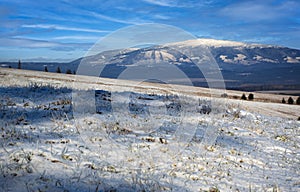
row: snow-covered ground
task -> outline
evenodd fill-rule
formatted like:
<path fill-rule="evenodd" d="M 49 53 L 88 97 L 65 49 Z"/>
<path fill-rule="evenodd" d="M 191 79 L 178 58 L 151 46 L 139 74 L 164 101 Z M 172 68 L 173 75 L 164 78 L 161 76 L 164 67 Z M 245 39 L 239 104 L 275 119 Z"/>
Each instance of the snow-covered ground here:
<path fill-rule="evenodd" d="M 243 101 L 231 98 L 242 93 L 228 90 L 229 99 L 210 97 L 210 90 L 206 89 L 178 86 L 177 92 L 170 90 L 167 85 L 158 85 L 147 83 L 137 85 L 132 82 L 70 75 L 6 69 L 0 69 L 0 191 L 210 191 L 291 191 L 300 191 L 300 121 L 296 121 L 300 114 L 300 106 L 275 103 L 283 97 L 266 94 L 254 94 L 258 101 L 267 101 L 269 102 Z M 95 113 L 89 113 L 79 109 L 77 95 L 86 95 L 90 89 L 98 91 L 92 93 L 95 105 Z M 123 105 L 129 97 L 129 105 Z"/>

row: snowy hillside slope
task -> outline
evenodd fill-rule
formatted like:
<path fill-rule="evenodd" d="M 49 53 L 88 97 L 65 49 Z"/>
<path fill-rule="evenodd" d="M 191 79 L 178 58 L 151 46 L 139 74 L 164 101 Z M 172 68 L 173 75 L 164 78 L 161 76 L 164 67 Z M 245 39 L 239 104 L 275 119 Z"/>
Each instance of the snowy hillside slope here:
<path fill-rule="evenodd" d="M 229 99 L 219 97 L 211 98 L 209 89 L 193 87 L 178 86 L 179 93 L 170 90 L 168 86 L 161 84 L 142 83 L 137 86 L 134 82 L 110 79 L 69 75 L 31 71 L 4 69 L 0 69 L 0 191 L 163 191 L 243 191 L 300 191 L 299 175 L 300 153 L 300 122 L 296 120 L 299 115 L 300 106 L 280 104 L 281 95 L 255 94 L 259 101 L 242 101 L 231 98 L 243 92 L 227 91 Z M 72 91 L 77 90 L 85 91 L 88 89 L 97 90 L 95 94 L 96 104 L 101 110 L 94 114 L 84 114 L 74 117 L 72 102 Z M 166 113 L 156 116 L 156 122 L 165 121 L 160 128 L 147 132 L 140 132 L 139 119 L 147 119 L 147 107 L 152 107 L 152 114 L 156 115 L 158 103 L 166 103 Z M 179 106 L 184 103 L 188 105 L 194 102 L 205 103 L 210 100 L 215 100 L 220 105 L 212 106 L 212 113 L 193 113 L 186 111 L 183 118 L 176 113 L 181 111 L 171 105 Z M 129 107 L 129 114 L 115 118 L 109 104 L 114 102 L 121 103 L 127 92 L 132 90 L 139 103 Z M 187 133 L 193 133 L 191 140 L 187 143 L 176 142 L 176 128 L 180 124 L 186 125 Z M 205 132 L 210 131 L 213 126 L 216 133 L 216 141 L 209 145 L 203 145 L 203 141 L 211 138 L 205 138 Z M 176 94 L 183 94 L 185 99 L 181 103 L 176 100 Z M 195 132 L 188 131 L 195 127 Z M 112 97 L 117 92 L 117 97 Z"/>
<path fill-rule="evenodd" d="M 152 93 L 148 90 L 155 90 L 155 93 L 160 94 L 165 94 L 170 91 L 170 86 L 162 84 L 144 82 L 137 85 L 133 82 L 125 80 L 92 77 L 88 76 L 80 76 L 80 78 L 73 75 L 61 74 L 22 70 L 0 68 L 1 84 L 9 86 L 14 85 L 19 85 L 24 86 L 29 84 L 32 82 L 55 85 L 63 85 L 69 88 L 73 88 L 73 82 L 75 81 L 79 82 L 75 85 L 80 89 L 88 89 L 90 88 L 96 90 L 97 86 L 104 86 L 103 90 L 113 88 L 113 90 L 124 91 L 132 90 L 133 85 L 135 90 L 141 93 Z M 254 93 L 255 97 L 255 101 L 244 101 L 240 100 L 241 95 L 246 92 L 227 90 L 216 90 L 215 92 L 207 88 L 176 85 L 172 85 L 176 90 L 180 90 L 181 93 L 192 96 L 209 97 L 214 93 L 213 97 L 220 98 L 223 93 L 226 92 L 227 96 L 226 102 L 238 105 L 246 110 L 250 110 L 253 112 L 265 113 L 265 115 L 276 115 L 279 117 L 285 117 L 293 119 L 300 117 L 299 106 L 295 105 L 289 105 L 281 104 L 282 98 L 292 97 L 296 101 L 296 96 L 272 94 Z M 261 106 L 256 109 L 254 105 Z M 221 93 L 218 95 L 215 93 Z"/>

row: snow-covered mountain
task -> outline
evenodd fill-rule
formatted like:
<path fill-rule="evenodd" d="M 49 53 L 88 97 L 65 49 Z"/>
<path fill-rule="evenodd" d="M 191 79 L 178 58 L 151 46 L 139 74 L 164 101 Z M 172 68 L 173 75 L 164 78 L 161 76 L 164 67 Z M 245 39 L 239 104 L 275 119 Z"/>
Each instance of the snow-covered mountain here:
<path fill-rule="evenodd" d="M 279 46 L 272 45 L 256 44 L 252 44 L 230 41 L 219 40 L 209 39 L 199 39 L 193 40 L 183 42 L 175 43 L 174 45 L 185 47 L 191 47 L 195 46 L 204 45 L 210 47 L 214 56 L 216 60 L 226 63 L 241 64 L 249 64 L 247 65 L 255 64 L 263 62 L 270 63 L 300 63 L 300 51 L 298 50 L 288 48 Z"/>
<path fill-rule="evenodd" d="M 296 89 L 300 90 L 300 50 L 280 46 L 257 44 L 253 44 L 238 42 L 221 40 L 207 39 L 196 39 L 186 41 L 154 46 L 143 48 L 130 48 L 122 50 L 111 50 L 99 53 L 95 55 L 84 58 L 84 62 L 89 62 L 94 66 L 101 61 L 102 63 L 105 62 L 106 66 L 100 75 L 103 77 L 117 78 L 126 68 L 142 65 L 149 67 L 157 65 L 161 63 L 167 63 L 174 64 L 188 76 L 192 79 L 193 84 L 197 86 L 207 86 L 204 76 L 195 64 L 195 60 L 204 57 L 203 52 L 204 47 L 215 60 L 221 71 L 227 88 L 232 89 L 257 90 L 276 89 Z M 61 64 L 44 64 L 31 63 L 23 64 L 22 69 L 44 70 L 44 65 L 48 65 L 48 70 L 54 72 L 59 65 L 64 73 L 68 68 L 75 72 L 83 58 L 82 57 L 69 63 Z M 17 63 L 13 64 L 9 63 L 14 67 L 17 67 Z M 7 65 L 7 63 L 2 63 L 2 65 Z"/>
<path fill-rule="evenodd" d="M 300 50 L 280 46 L 257 44 L 251 44 L 239 42 L 219 40 L 209 39 L 197 39 L 167 44 L 137 49 L 116 50 L 103 52 L 96 55 L 83 58 L 87 61 L 96 64 L 99 59 L 104 58 L 107 65 L 101 76 L 106 77 L 117 78 L 122 71 L 129 67 L 147 64 L 148 67 L 162 63 L 166 63 L 174 64 L 183 71 L 186 75 L 190 77 L 196 86 L 207 86 L 203 75 L 196 66 L 194 60 L 200 57 L 204 57 L 203 53 L 204 47 L 215 60 L 219 66 L 225 81 L 227 88 L 238 89 L 250 89 L 254 90 L 267 89 L 300 89 Z M 79 64 L 81 59 L 72 62 L 72 64 Z"/>
<path fill-rule="evenodd" d="M 204 46 L 208 47 L 215 58 L 219 63 L 225 63 L 238 64 L 251 65 L 261 63 L 275 63 L 280 64 L 291 63 L 295 64 L 300 63 L 300 50 L 292 49 L 284 47 L 272 45 L 255 44 L 251 44 L 239 42 L 231 41 L 208 39 L 197 39 L 173 43 L 145 48 L 137 49 L 130 49 L 115 51 L 117 50 L 110 51 L 93 56 L 90 58 L 97 58 L 101 55 L 104 55 L 112 57 L 112 61 L 114 62 L 118 61 L 119 63 L 128 64 L 142 60 L 154 59 L 160 61 L 166 61 L 176 63 L 183 63 L 192 61 L 182 55 L 182 50 L 190 49 L 191 50 L 196 49 L 200 49 Z"/>

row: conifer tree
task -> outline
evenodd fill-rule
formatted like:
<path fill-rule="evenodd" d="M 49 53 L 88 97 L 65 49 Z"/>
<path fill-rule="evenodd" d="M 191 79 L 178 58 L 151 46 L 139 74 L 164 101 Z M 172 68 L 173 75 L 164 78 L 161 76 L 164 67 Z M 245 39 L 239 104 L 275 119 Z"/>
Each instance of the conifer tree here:
<path fill-rule="evenodd" d="M 296 101 L 296 104 L 299 105 L 300 105 L 300 96 L 299 96 Z"/>
<path fill-rule="evenodd" d="M 21 61 L 19 59 L 18 64 L 18 69 L 21 69 Z"/>
<path fill-rule="evenodd" d="M 61 73 L 61 71 L 60 67 L 57 67 L 57 68 L 56 72 L 59 73 Z"/>
<path fill-rule="evenodd" d="M 243 100 L 247 100 L 246 95 L 244 93 L 241 98 Z"/>
<path fill-rule="evenodd" d="M 289 97 L 288 102 L 288 104 L 294 104 L 294 101 L 292 97 Z"/>

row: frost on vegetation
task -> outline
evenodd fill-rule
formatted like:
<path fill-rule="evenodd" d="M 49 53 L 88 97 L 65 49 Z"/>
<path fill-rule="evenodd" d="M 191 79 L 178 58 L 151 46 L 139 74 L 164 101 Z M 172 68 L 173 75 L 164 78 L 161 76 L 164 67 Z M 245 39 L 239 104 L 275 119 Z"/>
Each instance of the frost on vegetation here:
<path fill-rule="evenodd" d="M 174 95 L 163 95 L 135 93 L 130 96 L 131 100 L 125 108 L 126 113 L 112 114 L 113 107 L 122 107 L 121 99 L 127 93 L 121 92 L 117 95 L 107 91 L 95 91 L 96 114 L 83 114 L 74 120 L 72 108 L 71 93 L 69 89 L 36 84 L 28 87 L 0 87 L 0 191 L 70 191 L 230 191 L 297 191 L 300 187 L 298 179 L 300 161 L 298 157 L 300 138 L 299 122 L 285 119 L 265 116 L 240 109 L 239 106 L 227 105 L 224 110 L 218 105 L 209 101 L 209 99 L 184 97 L 179 98 Z M 185 144 L 175 143 L 174 138 L 178 125 L 187 125 L 183 130 L 190 130 L 193 126 L 197 128 L 192 134 L 191 141 Z M 208 131 L 217 131 L 216 140 L 212 145 L 203 145 L 203 139 L 213 139 L 204 137 Z M 154 121 L 157 128 L 150 127 L 148 121 Z M 179 135 L 183 137 L 189 137 L 189 135 Z M 111 105 L 115 100 L 117 105 Z"/>

